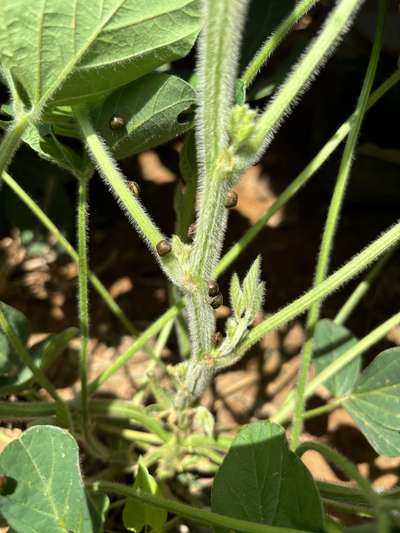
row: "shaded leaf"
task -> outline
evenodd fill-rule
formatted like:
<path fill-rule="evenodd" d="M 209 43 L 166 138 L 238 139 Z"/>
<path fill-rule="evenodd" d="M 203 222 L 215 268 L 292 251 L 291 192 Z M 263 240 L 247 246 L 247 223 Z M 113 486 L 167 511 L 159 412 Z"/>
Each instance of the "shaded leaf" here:
<path fill-rule="evenodd" d="M 314 347 L 313 360 L 318 373 L 332 363 L 344 353 L 358 342 L 356 338 L 348 329 L 341 325 L 335 324 L 332 320 L 326 319 L 322 319 L 317 322 L 314 333 Z M 351 391 L 359 375 L 361 363 L 359 356 L 330 378 L 324 384 L 334 396 L 340 396 L 346 394 Z"/>
<path fill-rule="evenodd" d="M 75 327 L 71 327 L 58 334 L 51 335 L 42 341 L 33 346 L 30 350 L 32 358 L 36 367 L 40 368 L 44 371 L 50 368 L 59 355 L 65 350 L 70 340 L 78 334 L 79 330 Z M 13 377 L 0 377 L 0 396 L 26 389 L 32 386 L 34 381 L 31 370 L 27 367 L 23 367 L 17 375 Z"/>
<path fill-rule="evenodd" d="M 53 533 L 99 533 L 93 525 L 79 467 L 78 445 L 69 433 L 57 427 L 51 426 L 34 426 L 23 433 L 20 438 L 11 442 L 0 455 L 0 474 L 7 477 L 7 482 L 0 498 L 0 511 L 15 533 L 35 533 L 47 531 Z"/>
<path fill-rule="evenodd" d="M 167 511 L 142 503 L 138 500 L 128 498 L 124 507 L 123 514 L 123 521 L 124 525 L 129 531 L 140 532 L 146 526 L 150 526 L 155 533 L 162 533 L 164 525 L 167 519 Z M 141 459 L 139 459 L 138 466 L 138 471 L 133 488 L 139 489 L 143 492 L 155 495 L 159 495 L 160 491 L 156 481 L 149 473 L 146 467 Z"/>
<path fill-rule="evenodd" d="M 162 73 L 152 73 L 119 89 L 109 96 L 99 110 L 94 113 L 94 121 L 96 128 L 112 149 L 116 158 L 121 159 L 171 140 L 184 132 L 193 125 L 193 115 L 184 114 L 195 104 L 195 92 L 187 82 L 175 76 Z M 126 125 L 120 129 L 114 130 L 110 128 L 110 121 L 114 115 L 122 117 Z"/>
<path fill-rule="evenodd" d="M 0 4 L 0 61 L 10 72 L 13 78 L 22 88 L 21 95 L 26 95 L 33 107 L 51 102 L 72 104 L 90 99 L 98 99 L 116 88 L 142 76 L 161 65 L 186 55 L 191 48 L 199 30 L 200 2 L 196 0 L 120 0 L 92 0 L 88 2 L 66 2 L 62 0 L 35 1 L 29 0 L 3 0 Z"/>
<path fill-rule="evenodd" d="M 4 332 L 0 329 L 0 374 L 15 374 L 18 368 L 21 368 L 23 364 Z M 8 321 L 18 336 L 22 344 L 26 345 L 29 334 L 29 325 L 25 315 L 18 310 L 0 301 L 0 306 Z"/>
<path fill-rule="evenodd" d="M 283 428 L 276 424 L 263 421 L 243 427 L 233 442 L 231 447 L 216 475 L 212 491 L 211 506 L 213 511 L 229 516 L 262 524 L 296 528 L 314 532 L 323 531 L 323 510 L 317 489 L 310 473 L 298 457 L 288 449 L 288 445 Z M 226 532 L 223 528 L 218 532 Z"/>
<path fill-rule="evenodd" d="M 348 399 L 342 404 L 351 415 L 374 449 L 381 455 L 395 456 L 400 454 L 400 347 L 387 349 L 378 355 L 361 375 Z"/>
<path fill-rule="evenodd" d="M 27 144 L 42 158 L 69 171 L 80 170 L 82 167 L 82 161 L 76 152 L 53 136 L 51 134 L 50 126 L 44 124 L 37 126 L 31 125 L 25 132 L 22 139 Z"/>

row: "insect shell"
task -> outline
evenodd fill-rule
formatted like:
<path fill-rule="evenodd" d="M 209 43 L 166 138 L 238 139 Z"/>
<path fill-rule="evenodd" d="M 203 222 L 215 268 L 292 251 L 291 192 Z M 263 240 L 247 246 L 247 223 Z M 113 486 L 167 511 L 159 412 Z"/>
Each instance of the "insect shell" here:
<path fill-rule="evenodd" d="M 170 242 L 168 240 L 164 239 L 164 240 L 159 241 L 156 246 L 156 248 L 157 252 L 160 257 L 166 256 L 168 254 L 172 251 L 172 246 Z"/>
<path fill-rule="evenodd" d="M 140 192 L 140 188 L 137 182 L 133 181 L 128 181 L 127 184 L 128 187 L 134 196 L 139 196 Z"/>
<path fill-rule="evenodd" d="M 224 206 L 229 209 L 236 207 L 238 202 L 238 196 L 236 192 L 232 190 L 231 190 L 226 193 L 226 194 L 224 202 Z"/>
<path fill-rule="evenodd" d="M 211 299 L 210 304 L 212 308 L 216 309 L 223 305 L 223 298 L 221 293 L 218 293 L 216 296 Z"/>
<path fill-rule="evenodd" d="M 118 115 L 113 115 L 111 119 L 109 124 L 111 129 L 113 130 L 117 130 L 121 129 L 125 126 L 125 122 L 124 118 Z"/>
<path fill-rule="evenodd" d="M 194 239 L 196 231 L 196 225 L 197 224 L 193 223 L 188 227 L 187 234 L 188 239 L 192 241 Z"/>
<path fill-rule="evenodd" d="M 214 297 L 218 295 L 220 292 L 220 291 L 218 283 L 214 280 L 210 280 L 207 285 L 208 289 L 208 294 L 210 297 Z"/>

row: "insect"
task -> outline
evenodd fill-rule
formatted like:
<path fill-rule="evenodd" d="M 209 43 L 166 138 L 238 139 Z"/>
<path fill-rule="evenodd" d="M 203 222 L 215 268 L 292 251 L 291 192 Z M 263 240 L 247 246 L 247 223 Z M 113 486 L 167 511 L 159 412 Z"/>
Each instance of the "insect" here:
<path fill-rule="evenodd" d="M 127 184 L 128 187 L 134 196 L 139 196 L 140 192 L 140 187 L 137 182 L 133 181 L 128 181 Z"/>
<path fill-rule="evenodd" d="M 223 305 L 223 297 L 221 293 L 218 293 L 216 296 L 211 299 L 210 304 L 212 308 L 216 309 Z"/>
<path fill-rule="evenodd" d="M 224 202 L 224 206 L 229 209 L 236 207 L 238 202 L 238 196 L 236 192 L 232 190 L 231 190 L 226 193 L 226 194 Z"/>
<path fill-rule="evenodd" d="M 172 251 L 172 247 L 170 242 L 168 240 L 164 239 L 164 240 L 159 241 L 156 246 L 156 249 L 159 256 L 162 257 L 168 254 Z"/>
<path fill-rule="evenodd" d="M 196 224 L 194 223 L 188 227 L 187 234 L 188 239 L 192 240 L 191 241 L 194 239 L 196 231 Z"/>
<path fill-rule="evenodd" d="M 214 333 L 212 337 L 212 341 L 214 345 L 214 346 L 218 346 L 222 343 L 223 339 L 223 336 L 221 332 L 218 331 Z"/>
<path fill-rule="evenodd" d="M 124 127 L 125 126 L 125 122 L 124 118 L 118 115 L 113 115 L 111 119 L 109 124 L 111 129 L 114 130 L 118 130 Z"/>
<path fill-rule="evenodd" d="M 219 286 L 217 282 L 214 280 L 210 280 L 208 283 L 208 294 L 210 297 L 214 297 L 218 295 L 220 292 Z"/>

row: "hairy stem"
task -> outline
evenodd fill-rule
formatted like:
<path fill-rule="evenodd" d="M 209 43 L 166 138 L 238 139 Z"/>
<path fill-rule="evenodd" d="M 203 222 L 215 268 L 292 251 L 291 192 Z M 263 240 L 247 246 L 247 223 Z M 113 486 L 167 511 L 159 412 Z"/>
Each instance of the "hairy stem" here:
<path fill-rule="evenodd" d="M 362 3 L 362 0 L 339 0 L 327 18 L 319 34 L 310 45 L 277 94 L 260 117 L 258 121 L 257 132 L 254 139 L 254 146 L 257 159 L 261 156 L 283 118 L 287 113 L 291 106 L 317 72 L 337 43 L 341 35 L 349 28 L 351 19 Z"/>
<path fill-rule="evenodd" d="M 228 126 L 230 110 L 234 100 L 234 84 L 236 73 L 241 31 L 244 21 L 248 0 L 205 0 L 203 4 L 204 8 L 204 26 L 199 42 L 198 70 L 199 74 L 199 105 L 196 121 L 196 138 L 198 150 L 199 174 L 196 231 L 190 261 L 192 274 L 201 281 L 196 288 L 187 295 L 188 315 L 192 346 L 191 360 L 188 369 L 184 392 L 188 391 L 188 398 L 197 397 L 204 390 L 213 373 L 197 364 L 202 355 L 211 349 L 211 340 L 215 327 L 214 313 L 209 304 L 206 284 L 220 255 L 227 219 L 227 213 L 224 203 L 229 182 L 220 158 L 228 144 Z M 183 404 L 188 402 L 182 397 Z"/>
<path fill-rule="evenodd" d="M 15 121 L 11 123 L 5 134 L 0 146 L 0 177 L 7 168 L 15 153 L 19 147 L 24 133 L 28 127 L 30 122 L 30 118 L 28 114 L 23 114 Z"/>
<path fill-rule="evenodd" d="M 250 86 L 261 69 L 272 54 L 277 48 L 291 29 L 319 0 L 302 0 L 296 4 L 287 17 L 283 19 L 276 29 L 267 39 L 246 68 L 241 78 L 241 79 L 246 87 Z"/>
<path fill-rule="evenodd" d="M 276 329 L 302 313 L 306 310 L 316 301 L 321 300 L 336 290 L 341 286 L 357 275 L 369 265 L 375 261 L 390 248 L 400 241 L 400 222 L 398 222 L 365 248 L 364 250 L 357 254 L 342 267 L 329 276 L 325 281 L 310 290 L 305 294 L 253 328 L 237 349 L 237 355 L 240 356 L 263 337 L 267 333 L 272 330 Z"/>
<path fill-rule="evenodd" d="M 80 336 L 80 362 L 81 398 L 82 427 L 86 440 L 90 442 L 89 416 L 88 409 L 88 394 L 87 390 L 88 382 L 88 355 L 89 333 L 89 306 L 88 283 L 88 241 L 87 212 L 88 208 L 87 201 L 89 179 L 84 175 L 79 177 L 78 186 L 78 219 L 77 223 L 78 235 L 78 288 Z"/>
<path fill-rule="evenodd" d="M 352 122 L 355 118 L 354 112 L 337 130 L 333 135 L 304 169 L 279 196 L 275 201 L 256 222 L 232 248 L 223 256 L 214 270 L 214 277 L 220 276 L 239 256 L 243 251 L 263 229 L 270 218 L 282 207 L 311 179 L 340 144 L 346 137 L 350 131 Z M 368 101 L 368 110 L 393 87 L 397 84 L 400 79 L 400 70 L 396 69 L 371 95 Z"/>
<path fill-rule="evenodd" d="M 387 4 L 387 0 L 381 0 L 379 4 L 379 10 L 376 34 L 368 66 L 350 130 L 344 150 L 324 229 L 314 280 L 314 285 L 319 285 L 327 276 L 332 248 L 347 185 L 349 178 L 355 151 L 363 119 L 367 110 L 368 100 L 375 76 L 381 49 Z M 298 445 L 302 428 L 304 407 L 305 406 L 304 395 L 307 380 L 312 358 L 314 330 L 320 315 L 321 301 L 316 301 L 311 307 L 308 314 L 306 330 L 307 336 L 304 346 L 296 391 L 297 397 L 294 413 L 291 437 L 291 447 L 293 451 Z"/>
<path fill-rule="evenodd" d="M 357 286 L 350 296 L 343 305 L 335 317 L 334 322 L 339 325 L 344 324 L 351 314 L 368 291 L 372 284 L 383 268 L 390 259 L 395 251 L 395 247 L 381 258 L 365 277 Z"/>
<path fill-rule="evenodd" d="M 176 282 L 172 267 L 176 266 L 176 260 L 172 254 L 162 257 L 157 254 L 156 249 L 157 244 L 165 238 L 164 236 L 149 216 L 140 202 L 129 189 L 126 181 L 113 158 L 108 151 L 103 141 L 93 128 L 89 113 L 85 108 L 79 107 L 74 110 L 76 118 L 81 128 L 84 141 L 86 142 L 87 148 L 105 182 L 115 196 L 118 202 L 125 211 L 143 239 L 155 256 L 166 274 Z"/>

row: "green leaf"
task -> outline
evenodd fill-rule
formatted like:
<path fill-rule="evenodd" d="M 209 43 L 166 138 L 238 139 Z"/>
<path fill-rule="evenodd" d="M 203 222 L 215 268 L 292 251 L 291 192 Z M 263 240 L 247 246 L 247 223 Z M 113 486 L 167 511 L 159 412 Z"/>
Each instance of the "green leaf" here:
<path fill-rule="evenodd" d="M 0 511 L 15 533 L 40 533 L 44 532 L 59 533 L 99 533 L 93 525 L 79 467 L 78 445 L 69 433 L 59 428 L 51 426 L 34 426 L 23 433 L 20 439 L 12 441 L 0 455 L 0 474 L 7 477 L 7 482 L 0 497 Z"/>
<path fill-rule="evenodd" d="M 167 519 L 167 511 L 142 503 L 138 500 L 128 498 L 123 511 L 123 521 L 124 525 L 129 531 L 140 532 L 146 526 L 151 527 L 155 533 L 162 533 L 164 525 Z M 146 467 L 140 457 L 138 464 L 138 471 L 133 488 L 139 489 L 143 492 L 155 495 L 160 495 L 160 490 L 154 477 L 150 475 Z"/>
<path fill-rule="evenodd" d="M 162 73 L 152 73 L 117 90 L 108 97 L 97 113 L 94 114 L 94 122 L 96 128 L 112 149 L 116 158 L 121 159 L 169 141 L 186 131 L 193 123 L 192 118 L 185 114 L 195 103 L 195 92 L 187 82 L 175 76 Z M 120 129 L 114 130 L 110 129 L 110 120 L 115 115 L 122 117 L 126 125 Z"/>
<path fill-rule="evenodd" d="M 391 348 L 379 354 L 362 374 L 357 382 L 353 391 L 349 397 L 343 404 L 345 408 L 351 415 L 372 446 L 379 454 L 389 456 L 396 456 L 400 454 L 400 348 Z"/>
<path fill-rule="evenodd" d="M 82 161 L 76 152 L 53 136 L 51 134 L 51 127 L 45 124 L 41 124 L 38 126 L 30 125 L 25 132 L 22 139 L 27 144 L 42 158 L 69 171 L 75 173 L 81 169 L 82 169 Z"/>
<path fill-rule="evenodd" d="M 357 343 L 357 340 L 348 329 L 341 325 L 336 324 L 332 321 L 328 319 L 322 319 L 317 322 L 314 334 L 314 349 L 313 360 L 318 373 L 333 362 L 349 349 Z M 345 395 L 351 391 L 359 375 L 361 363 L 360 357 L 358 357 L 324 383 L 333 395 L 338 396 Z"/>
<path fill-rule="evenodd" d="M 230 299 L 232 308 L 235 315 L 237 319 L 240 319 L 245 311 L 243 299 L 243 293 L 241 288 L 239 278 L 235 272 L 232 276 L 230 286 Z"/>
<path fill-rule="evenodd" d="M 261 308 L 265 290 L 265 286 L 263 282 L 260 282 L 261 270 L 261 256 L 259 255 L 253 263 L 245 277 L 242 284 L 243 300 L 243 306 L 245 310 L 248 310 L 252 320 L 254 320 L 256 314 Z"/>
<path fill-rule="evenodd" d="M 92 0 L 88 2 L 76 2 L 61 0 L 2 0 L 0 4 L 0 62 L 8 69 L 20 90 L 21 96 L 29 99 L 31 106 L 40 108 L 50 101 L 57 104 L 64 103 L 71 105 L 90 99 L 96 100 L 117 88 L 152 71 L 159 66 L 184 56 L 190 51 L 199 30 L 200 8 L 199 0 L 120 0 Z"/>
<path fill-rule="evenodd" d="M 231 447 L 215 477 L 211 500 L 211 507 L 214 512 L 258 523 L 299 529 L 315 532 L 323 531 L 323 511 L 318 491 L 310 473 L 298 457 L 289 450 L 284 430 L 281 426 L 270 422 L 261 421 L 243 427 L 234 440 Z M 217 529 L 220 533 L 227 530 Z"/>
<path fill-rule="evenodd" d="M 71 327 L 58 334 L 51 335 L 42 341 L 33 346 L 30 350 L 32 358 L 36 366 L 44 371 L 46 371 L 66 348 L 70 340 L 78 334 L 79 330 L 75 327 Z M 34 381 L 31 370 L 27 367 L 23 367 L 17 375 L 13 377 L 0 377 L 0 396 L 8 395 L 11 392 L 15 392 L 25 390 L 31 387 Z"/>
<path fill-rule="evenodd" d="M 12 346 L 6 335 L 0 328 L 0 375 L 9 374 L 15 374 L 18 368 L 22 368 L 22 363 L 17 353 Z M 23 344 L 26 345 L 29 335 L 29 325 L 25 315 L 18 310 L 0 301 L 1 308 L 9 322 Z"/>

